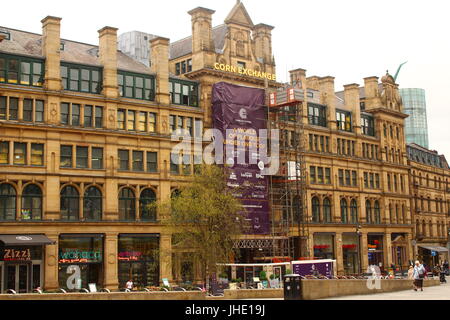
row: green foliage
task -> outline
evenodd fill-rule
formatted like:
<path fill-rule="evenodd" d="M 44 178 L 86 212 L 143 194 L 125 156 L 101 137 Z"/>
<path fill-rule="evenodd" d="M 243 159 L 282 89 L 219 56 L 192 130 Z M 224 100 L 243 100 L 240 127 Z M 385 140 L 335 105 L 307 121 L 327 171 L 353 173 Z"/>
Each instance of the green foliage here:
<path fill-rule="evenodd" d="M 194 258 L 202 264 L 202 273 L 205 279 L 214 272 L 219 272 L 216 264 L 232 262 L 232 257 L 238 255 L 233 247 L 235 239 L 242 234 L 246 224 L 245 220 L 241 213 L 243 209 L 241 203 L 232 195 L 232 191 L 227 187 L 226 176 L 222 167 L 210 165 L 203 165 L 199 173 L 193 177 L 191 181 L 180 189 L 180 193 L 169 200 L 156 205 L 160 219 L 169 226 L 176 239 L 176 246 L 180 248 L 189 248 Z"/>
<path fill-rule="evenodd" d="M 259 277 L 261 281 L 263 281 L 267 280 L 267 275 L 265 271 L 261 271 Z"/>
<path fill-rule="evenodd" d="M 270 280 L 274 280 L 275 278 L 275 274 L 271 274 L 270 276 Z"/>
<path fill-rule="evenodd" d="M 284 274 L 288 274 L 286 275 L 292 274 L 292 270 L 290 269 L 286 269 L 286 273 Z"/>

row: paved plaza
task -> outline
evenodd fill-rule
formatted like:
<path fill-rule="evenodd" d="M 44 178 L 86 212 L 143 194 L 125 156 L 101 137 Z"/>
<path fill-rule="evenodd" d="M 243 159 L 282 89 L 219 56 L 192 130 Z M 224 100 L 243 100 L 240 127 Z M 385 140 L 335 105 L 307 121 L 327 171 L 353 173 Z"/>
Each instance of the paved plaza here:
<path fill-rule="evenodd" d="M 447 276 L 447 283 L 442 284 L 439 286 L 425 287 L 423 292 L 419 291 L 414 291 L 411 286 L 411 290 L 385 293 L 381 293 L 369 295 L 357 295 L 338 297 L 323 299 L 320 300 L 450 300 L 450 278 Z"/>

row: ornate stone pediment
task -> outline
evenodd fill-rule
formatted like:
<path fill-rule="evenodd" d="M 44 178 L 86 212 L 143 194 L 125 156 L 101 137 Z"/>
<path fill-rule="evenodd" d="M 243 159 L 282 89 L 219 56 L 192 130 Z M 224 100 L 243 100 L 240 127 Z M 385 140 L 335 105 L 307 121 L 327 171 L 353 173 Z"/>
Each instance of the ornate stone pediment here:
<path fill-rule="evenodd" d="M 233 23 L 247 27 L 251 28 L 255 27 L 246 9 L 243 4 L 238 0 L 236 4 L 231 11 L 225 20 L 225 23 L 228 24 Z"/>

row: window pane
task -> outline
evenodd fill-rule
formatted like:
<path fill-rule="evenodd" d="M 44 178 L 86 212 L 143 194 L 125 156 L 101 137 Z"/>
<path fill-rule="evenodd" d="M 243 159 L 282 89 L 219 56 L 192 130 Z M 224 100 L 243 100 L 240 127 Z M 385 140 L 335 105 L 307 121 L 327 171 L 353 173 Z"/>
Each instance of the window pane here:
<path fill-rule="evenodd" d="M 74 126 L 79 126 L 80 124 L 80 105 L 78 104 L 72 104 L 72 121 L 71 125 Z"/>
<path fill-rule="evenodd" d="M 84 108 L 84 126 L 87 127 L 92 127 L 93 123 L 92 118 L 93 106 L 87 105 Z"/>
<path fill-rule="evenodd" d="M 143 152 L 141 151 L 133 151 L 133 171 L 143 171 Z"/>
<path fill-rule="evenodd" d="M 72 167 L 72 146 L 61 146 L 60 157 L 60 167 Z"/>
<path fill-rule="evenodd" d="M 102 128 L 103 126 L 103 107 L 96 106 L 95 109 L 95 127 L 98 128 Z"/>
<path fill-rule="evenodd" d="M 26 143 L 14 143 L 14 164 L 17 165 L 25 165 L 26 163 Z"/>
<path fill-rule="evenodd" d="M 35 122 L 43 122 L 44 120 L 44 101 L 40 100 L 35 100 Z"/>
<path fill-rule="evenodd" d="M 127 120 L 128 124 L 127 129 L 131 131 L 134 131 L 135 129 L 135 111 L 128 110 L 128 118 Z"/>
<path fill-rule="evenodd" d="M 119 166 L 120 170 L 129 170 L 129 151 L 127 150 L 119 150 Z"/>
<path fill-rule="evenodd" d="M 9 162 L 9 142 L 5 141 L 4 142 L 0 142 L 0 164 L 8 164 Z"/>
<path fill-rule="evenodd" d="M 92 169 L 103 169 L 103 148 L 92 148 Z"/>
<path fill-rule="evenodd" d="M 31 144 L 31 165 L 34 166 L 43 166 L 44 164 L 44 145 L 42 144 Z"/>
<path fill-rule="evenodd" d="M 149 131 L 152 132 L 156 132 L 156 114 L 154 113 L 149 113 Z"/>
<path fill-rule="evenodd" d="M 69 104 L 67 103 L 61 103 L 61 123 L 64 124 L 69 124 Z"/>
<path fill-rule="evenodd" d="M 9 106 L 9 120 L 17 120 L 18 118 L 18 98 L 12 98 L 12 96 L 9 100 L 10 105 Z"/>
<path fill-rule="evenodd" d="M 34 100 L 28 99 L 24 99 L 23 104 L 23 120 L 31 122 L 32 120 L 33 101 Z"/>
<path fill-rule="evenodd" d="M 142 132 L 146 132 L 147 130 L 147 113 L 145 112 L 140 112 L 139 115 L 139 126 L 138 130 Z"/>
<path fill-rule="evenodd" d="M 149 172 L 156 173 L 157 171 L 157 152 L 147 152 L 147 171 Z"/>
<path fill-rule="evenodd" d="M 76 147 L 76 164 L 77 168 L 87 168 L 88 166 L 88 147 Z"/>
<path fill-rule="evenodd" d="M 0 96 L 0 119 L 6 119 L 6 113 L 7 107 L 6 109 L 7 101 L 7 97 L 4 96 Z"/>
<path fill-rule="evenodd" d="M 118 129 L 120 129 L 124 130 L 125 128 L 125 110 L 118 110 Z"/>

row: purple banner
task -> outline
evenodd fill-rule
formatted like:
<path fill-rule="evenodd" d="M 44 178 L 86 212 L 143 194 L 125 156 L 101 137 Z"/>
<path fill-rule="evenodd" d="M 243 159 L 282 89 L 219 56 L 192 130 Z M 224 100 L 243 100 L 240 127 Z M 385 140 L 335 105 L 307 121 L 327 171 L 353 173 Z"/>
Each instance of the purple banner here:
<path fill-rule="evenodd" d="M 229 188 L 236 188 L 234 195 L 241 200 L 247 214 L 246 216 L 250 224 L 250 229 L 245 233 L 262 235 L 270 233 L 270 227 L 268 193 L 268 177 L 261 175 L 260 161 L 258 149 L 265 148 L 266 141 L 259 141 L 258 135 L 260 129 L 267 129 L 265 102 L 265 90 L 239 86 L 223 82 L 214 85 L 212 95 L 214 128 L 220 130 L 224 138 L 224 145 L 216 147 L 223 148 L 224 162 L 228 164 L 229 174 L 227 181 Z M 235 152 L 231 155 L 226 152 L 227 146 L 234 146 Z M 238 164 L 239 157 L 246 161 Z"/>
<path fill-rule="evenodd" d="M 312 275 L 316 276 L 320 275 L 325 276 L 329 278 L 333 278 L 333 264 L 332 262 L 328 262 L 306 263 L 301 263 L 295 264 L 293 261 L 293 273 L 296 274 L 303 276 Z"/>

